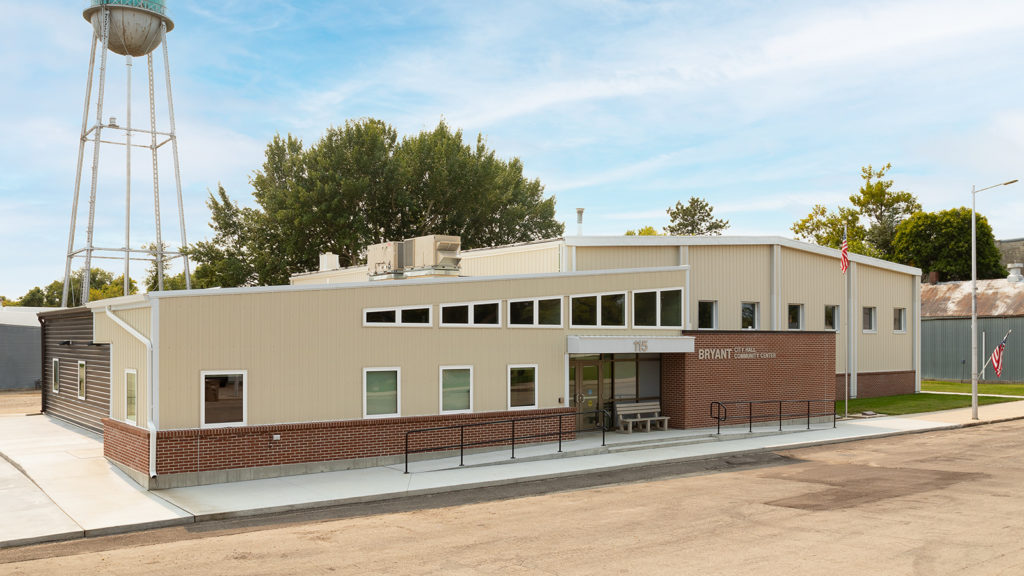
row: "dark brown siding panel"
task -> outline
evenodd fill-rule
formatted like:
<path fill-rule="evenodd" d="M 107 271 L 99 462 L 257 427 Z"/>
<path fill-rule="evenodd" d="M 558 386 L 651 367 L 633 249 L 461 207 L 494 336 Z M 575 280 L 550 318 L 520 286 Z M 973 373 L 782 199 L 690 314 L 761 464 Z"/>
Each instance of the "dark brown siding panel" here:
<path fill-rule="evenodd" d="M 91 311 L 83 307 L 40 314 L 43 321 L 43 412 L 75 423 L 92 430 L 102 433 L 102 419 L 109 417 L 110 387 L 110 349 L 108 344 L 93 344 L 93 324 Z M 86 361 L 86 393 L 84 401 L 78 397 L 78 361 Z M 53 357 L 59 360 L 59 391 L 53 394 L 51 377 Z"/>

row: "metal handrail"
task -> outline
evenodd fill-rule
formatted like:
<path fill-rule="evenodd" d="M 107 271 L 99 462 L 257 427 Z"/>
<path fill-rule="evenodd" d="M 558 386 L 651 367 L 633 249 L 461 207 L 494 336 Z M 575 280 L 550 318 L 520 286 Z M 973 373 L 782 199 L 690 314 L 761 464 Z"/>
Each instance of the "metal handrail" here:
<path fill-rule="evenodd" d="M 610 412 L 606 410 L 594 410 L 581 412 L 570 412 L 538 416 L 533 416 L 493 421 L 411 430 L 405 433 L 405 474 L 408 474 L 409 454 L 428 452 L 459 448 L 460 454 L 460 466 L 464 466 L 464 450 L 467 446 L 490 445 L 511 441 L 511 459 L 515 459 L 515 443 L 517 439 L 522 440 L 541 438 L 558 435 L 558 452 L 562 453 L 562 438 L 564 434 L 597 430 L 602 430 L 602 446 L 605 446 L 606 434 L 608 427 L 608 422 L 611 418 Z M 410 450 L 409 445 L 409 439 L 412 434 L 450 430 L 459 429 L 459 444 L 435 446 Z M 470 443 L 465 442 L 465 429 L 499 424 L 511 424 L 511 437 L 494 438 Z M 558 418 L 558 431 L 517 437 L 515 433 L 516 422 L 521 422 L 552 419 Z M 599 414 L 599 424 L 592 428 L 581 429 L 574 426 L 572 430 L 563 430 L 562 419 L 566 417 L 576 418 L 578 415 Z"/>
<path fill-rule="evenodd" d="M 90 8 L 102 6 L 122 6 L 142 9 L 165 16 L 167 15 L 166 3 L 165 0 L 89 0 L 88 4 Z"/>
<path fill-rule="evenodd" d="M 777 415 L 780 432 L 784 417 L 805 417 L 807 421 L 807 429 L 810 430 L 810 418 L 821 416 L 832 416 L 834 429 L 836 425 L 835 400 L 827 399 L 772 400 L 718 401 L 711 402 L 709 408 L 709 417 L 716 420 L 716 434 L 720 434 L 721 424 L 728 419 L 728 405 L 747 405 L 748 432 L 752 432 L 753 417 L 753 404 L 777 405 Z M 783 413 L 783 404 L 805 404 L 805 411 L 798 413 Z M 831 407 L 831 411 L 811 413 L 811 403 L 821 403 L 826 401 Z"/>

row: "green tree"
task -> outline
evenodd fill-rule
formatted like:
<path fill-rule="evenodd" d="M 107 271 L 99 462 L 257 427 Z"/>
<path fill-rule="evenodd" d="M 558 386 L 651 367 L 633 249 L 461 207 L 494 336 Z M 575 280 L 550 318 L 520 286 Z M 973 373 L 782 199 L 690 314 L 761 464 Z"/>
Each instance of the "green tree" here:
<path fill-rule="evenodd" d="M 665 229 L 666 233 L 672 235 L 719 235 L 730 226 L 728 220 L 717 219 L 713 217 L 713 208 L 704 198 L 692 197 L 685 206 L 680 200 L 675 206 L 666 210 L 670 218 L 670 223 Z"/>
<path fill-rule="evenodd" d="M 45 304 L 45 295 L 41 288 L 37 287 L 32 287 L 17 303 L 18 306 L 33 307 L 43 307 Z"/>
<path fill-rule="evenodd" d="M 839 207 L 837 211 L 831 212 L 821 205 L 815 205 L 808 216 L 794 223 L 791 229 L 797 237 L 825 246 L 839 248 L 845 227 L 847 231 L 849 251 L 888 260 L 895 259 L 893 244 L 896 229 L 900 222 L 922 209 L 915 196 L 907 192 L 892 190 L 893 180 L 886 180 L 885 175 L 892 168 L 890 163 L 876 170 L 871 165 L 861 168 L 861 178 L 865 181 L 857 192 L 849 197 L 852 207 Z"/>
<path fill-rule="evenodd" d="M 95 301 L 124 296 L 124 276 L 121 275 L 107 283 L 99 286 L 90 286 L 90 301 Z M 137 293 L 137 287 L 135 281 L 129 278 L 129 294 L 133 294 Z"/>
<path fill-rule="evenodd" d="M 964 207 L 936 212 L 919 212 L 902 221 L 897 228 L 893 244 L 897 261 L 921 268 L 926 273 L 936 270 L 943 280 L 969 280 L 971 276 L 971 209 Z M 977 277 L 983 279 L 1005 277 L 1008 272 L 1000 262 L 1000 254 L 991 228 L 984 216 L 976 215 Z"/>
<path fill-rule="evenodd" d="M 656 236 L 661 235 L 653 226 L 647 225 L 640 228 L 636 230 L 627 230 L 625 234 L 627 236 Z"/>
<path fill-rule="evenodd" d="M 475 147 L 464 145 L 462 131 L 452 131 L 443 121 L 433 130 L 399 140 L 394 128 L 379 120 L 347 121 L 343 128 L 329 128 L 322 139 L 307 150 L 296 138 L 276 136 L 268 145 L 264 165 L 251 179 L 257 208 L 246 208 L 232 201 L 222 186 L 209 199 L 214 239 L 197 243 L 187 250 L 192 260 L 200 264 L 210 282 L 220 286 L 286 284 L 291 274 L 316 268 L 320 252 L 338 253 L 342 266 L 359 264 L 363 247 L 379 242 L 432 234 L 460 235 L 464 249 L 533 240 L 562 234 L 565 227 L 554 219 L 555 198 L 544 198 L 541 182 L 525 178 L 519 159 L 501 160 L 478 135 Z"/>

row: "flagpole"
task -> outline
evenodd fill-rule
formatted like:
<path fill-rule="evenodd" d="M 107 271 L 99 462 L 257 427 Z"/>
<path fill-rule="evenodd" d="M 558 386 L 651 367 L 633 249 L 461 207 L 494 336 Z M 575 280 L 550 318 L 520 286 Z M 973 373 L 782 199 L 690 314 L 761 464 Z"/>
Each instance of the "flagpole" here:
<path fill-rule="evenodd" d="M 844 406 L 844 418 L 848 419 L 849 415 L 848 411 L 849 397 L 849 376 L 850 352 L 849 327 L 846 325 L 851 323 L 851 313 L 849 299 L 849 292 L 847 270 L 843 270 L 844 305 L 847 313 L 847 321 L 841 324 L 847 332 L 847 339 L 844 368 L 845 393 Z M 848 241 L 847 228 L 844 224 L 844 234 L 843 241 L 845 245 Z M 841 315 L 840 313 L 840 322 L 842 322 Z M 848 251 L 848 243 L 846 248 Z"/>

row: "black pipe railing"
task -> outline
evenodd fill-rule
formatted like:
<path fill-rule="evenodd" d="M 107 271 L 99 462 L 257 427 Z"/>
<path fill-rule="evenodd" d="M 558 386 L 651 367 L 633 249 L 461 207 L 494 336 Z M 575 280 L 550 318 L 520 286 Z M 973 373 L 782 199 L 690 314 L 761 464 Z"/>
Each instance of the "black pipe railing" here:
<path fill-rule="evenodd" d="M 753 408 L 755 404 L 769 406 L 775 405 L 777 414 L 773 416 L 768 412 L 762 411 L 757 415 L 758 421 L 768 421 L 770 415 L 772 421 L 777 418 L 780 432 L 782 430 L 783 420 L 789 418 L 806 418 L 808 431 L 810 427 L 812 417 L 832 416 L 834 429 L 836 425 L 835 401 L 830 399 L 823 399 L 805 400 L 765 400 L 710 402 L 709 416 L 716 420 L 716 433 L 720 435 L 721 423 L 728 420 L 728 406 L 732 405 L 739 406 L 746 405 L 746 419 L 748 423 L 748 431 L 752 433 L 752 428 L 755 417 Z M 827 403 L 830 407 L 829 411 L 812 413 L 811 407 L 812 403 Z M 783 406 L 792 405 L 792 403 L 803 407 L 804 411 L 786 413 Z"/>
<path fill-rule="evenodd" d="M 600 430 L 602 434 L 602 446 L 605 446 L 606 434 L 611 416 L 607 410 L 592 410 L 594 411 L 574 412 L 517 418 L 502 420 L 428 428 L 407 431 L 405 435 L 405 473 L 408 474 L 409 454 L 447 450 L 459 448 L 460 466 L 464 466 L 464 451 L 466 447 L 485 445 L 500 445 L 506 442 L 511 442 L 511 459 L 515 459 L 516 440 L 528 440 L 548 437 L 558 435 L 558 452 L 562 453 L 562 439 L 565 434 Z M 459 429 L 459 443 L 414 449 L 410 450 L 410 436 L 414 434 L 452 430 Z M 494 437 L 474 442 L 465 443 L 465 428 L 511 424 L 511 435 L 507 437 Z M 516 423 L 545 420 L 558 419 L 558 431 L 521 436 L 516 436 Z M 575 424 L 577 416 L 592 414 L 597 416 L 594 427 L 581 429 L 574 425 L 572 429 L 563 429 L 563 418 L 571 417 Z"/>

